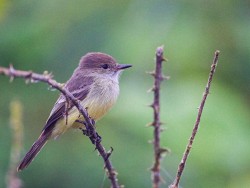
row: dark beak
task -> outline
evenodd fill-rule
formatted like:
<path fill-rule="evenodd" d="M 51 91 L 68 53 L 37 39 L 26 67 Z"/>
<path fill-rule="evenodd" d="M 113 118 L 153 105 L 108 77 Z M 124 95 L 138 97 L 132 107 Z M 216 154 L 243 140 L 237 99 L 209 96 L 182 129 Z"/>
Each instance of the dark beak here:
<path fill-rule="evenodd" d="M 118 64 L 117 66 L 117 70 L 127 69 L 128 68 L 133 66 L 129 64 Z"/>

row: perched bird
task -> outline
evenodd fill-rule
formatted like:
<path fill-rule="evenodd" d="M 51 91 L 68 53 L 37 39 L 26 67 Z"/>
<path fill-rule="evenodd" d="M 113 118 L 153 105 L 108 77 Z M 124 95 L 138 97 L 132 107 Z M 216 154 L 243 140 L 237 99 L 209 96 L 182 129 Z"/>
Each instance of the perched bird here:
<path fill-rule="evenodd" d="M 78 99 L 83 107 L 86 108 L 89 115 L 94 121 L 96 121 L 109 111 L 116 101 L 119 94 L 119 77 L 122 71 L 123 70 L 132 66 L 127 64 L 118 64 L 114 58 L 107 54 L 96 52 L 88 53 L 80 59 L 79 66 L 75 70 L 71 77 L 63 87 L 73 94 L 72 95 Z M 61 94 L 55 104 L 43 129 L 40 136 L 34 143 L 31 148 L 25 156 L 16 170 L 22 170 L 28 166 L 43 147 L 49 139 L 58 137 L 70 128 L 83 128 L 83 124 L 79 123 L 79 121 L 84 122 L 84 117 L 79 112 L 76 107 L 66 101 L 65 97 Z M 65 116 L 66 109 L 68 107 L 67 114 Z"/>

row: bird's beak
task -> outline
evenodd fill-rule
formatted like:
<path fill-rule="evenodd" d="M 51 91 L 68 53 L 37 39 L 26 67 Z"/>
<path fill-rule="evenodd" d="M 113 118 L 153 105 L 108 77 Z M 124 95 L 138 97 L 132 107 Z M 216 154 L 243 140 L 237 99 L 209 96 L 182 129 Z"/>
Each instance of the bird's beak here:
<path fill-rule="evenodd" d="M 127 69 L 128 68 L 133 66 L 129 64 L 118 64 L 116 68 L 117 68 L 117 70 Z"/>

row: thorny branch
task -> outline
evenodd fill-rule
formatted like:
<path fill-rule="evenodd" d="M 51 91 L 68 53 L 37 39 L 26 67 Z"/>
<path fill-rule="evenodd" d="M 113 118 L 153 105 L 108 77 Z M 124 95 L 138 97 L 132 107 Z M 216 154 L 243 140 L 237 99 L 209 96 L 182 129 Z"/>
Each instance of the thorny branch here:
<path fill-rule="evenodd" d="M 208 80 L 202 100 L 200 104 L 197 117 L 192 133 L 185 151 L 183 155 L 182 159 L 178 167 L 177 173 L 174 182 L 168 187 L 171 188 L 177 188 L 179 187 L 179 183 L 188 157 L 194 140 L 199 127 L 199 125 L 201 117 L 206 100 L 209 93 L 210 88 L 213 77 L 218 61 L 219 53 L 221 53 L 217 50 L 218 51 L 215 51 L 213 62 L 211 66 L 211 68 Z"/>
<path fill-rule="evenodd" d="M 94 121 L 91 120 L 88 115 L 86 110 L 80 104 L 80 103 L 69 91 L 62 87 L 62 85 L 57 82 L 53 79 L 52 80 L 52 75 L 47 73 L 41 74 L 34 73 L 31 71 L 27 71 L 15 70 L 12 65 L 8 68 L 0 67 L 0 73 L 9 77 L 10 77 L 12 81 L 15 77 L 25 78 L 24 79 L 31 82 L 35 82 L 39 81 L 44 82 L 50 85 L 51 87 L 56 89 L 60 91 L 66 98 L 72 102 L 72 103 L 79 111 L 84 117 L 87 130 L 92 133 L 92 134 L 88 136 L 91 141 L 95 146 L 99 153 L 102 157 L 105 165 L 104 164 L 106 171 L 107 169 L 108 178 L 110 179 L 112 187 L 114 188 L 118 188 L 120 187 L 118 183 L 117 174 L 117 173 L 113 167 L 111 162 L 109 158 L 110 154 L 109 152 L 106 152 L 105 148 L 101 145 L 100 137 L 96 131 L 94 127 Z"/>
<path fill-rule="evenodd" d="M 167 79 L 167 77 L 163 76 L 162 71 L 162 61 L 166 61 L 163 56 L 163 46 L 157 48 L 156 53 L 156 62 L 155 71 L 150 73 L 154 78 L 154 85 L 152 89 L 154 93 L 154 99 L 153 104 L 149 106 L 152 107 L 154 112 L 154 120 L 151 124 L 154 128 L 154 138 L 153 142 L 154 150 L 154 158 L 153 167 L 151 168 L 152 174 L 152 180 L 153 188 L 158 188 L 161 182 L 160 167 L 161 160 L 163 153 L 167 152 L 167 149 L 163 148 L 160 147 L 160 134 L 162 130 L 161 128 L 160 113 L 160 86 L 161 82 L 165 79 Z"/>

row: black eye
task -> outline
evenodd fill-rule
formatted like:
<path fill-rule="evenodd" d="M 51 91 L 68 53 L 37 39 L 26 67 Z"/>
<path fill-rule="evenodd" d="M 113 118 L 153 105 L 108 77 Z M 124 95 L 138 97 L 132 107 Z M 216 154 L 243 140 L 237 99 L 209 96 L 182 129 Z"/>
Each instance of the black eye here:
<path fill-rule="evenodd" d="M 101 66 L 104 70 L 105 69 L 109 68 L 108 64 L 104 64 Z"/>

